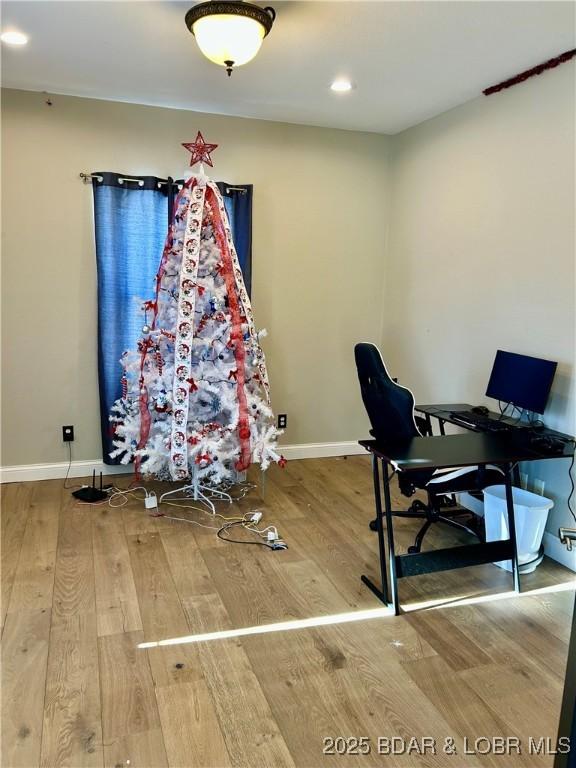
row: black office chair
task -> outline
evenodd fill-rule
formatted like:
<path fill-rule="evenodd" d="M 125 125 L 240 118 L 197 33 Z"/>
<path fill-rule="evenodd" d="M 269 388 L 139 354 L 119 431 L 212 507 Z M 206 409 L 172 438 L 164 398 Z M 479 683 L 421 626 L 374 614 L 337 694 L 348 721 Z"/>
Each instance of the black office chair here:
<path fill-rule="evenodd" d="M 408 511 L 392 513 L 404 517 L 426 518 L 417 535 L 414 544 L 408 549 L 408 553 L 420 552 L 423 539 L 433 522 L 442 522 L 477 536 L 480 540 L 484 540 L 484 530 L 475 515 L 453 505 L 446 507 L 445 495 L 466 491 L 477 492 L 488 486 L 503 483 L 504 472 L 491 464 L 484 468 L 472 467 L 452 469 L 412 471 L 408 473 L 398 472 L 399 487 L 403 495 L 410 497 L 420 488 L 428 493 L 427 503 L 415 499 Z M 389 375 L 378 348 L 370 343 L 360 343 L 355 346 L 355 357 L 362 397 L 372 427 L 370 435 L 383 442 L 396 443 L 429 433 L 427 423 L 414 415 L 414 398 L 411 391 L 395 382 Z M 453 518 L 467 515 L 470 520 L 466 523 Z M 370 527 L 375 530 L 374 520 Z"/>

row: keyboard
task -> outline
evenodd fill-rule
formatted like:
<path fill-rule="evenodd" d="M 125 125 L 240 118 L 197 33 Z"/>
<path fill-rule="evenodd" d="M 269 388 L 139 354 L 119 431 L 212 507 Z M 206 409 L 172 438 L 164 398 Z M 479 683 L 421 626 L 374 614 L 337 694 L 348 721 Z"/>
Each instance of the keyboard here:
<path fill-rule="evenodd" d="M 454 411 L 449 414 L 453 421 L 467 426 L 471 426 L 486 432 L 499 432 L 511 430 L 511 425 L 505 422 L 479 414 L 473 411 Z"/>

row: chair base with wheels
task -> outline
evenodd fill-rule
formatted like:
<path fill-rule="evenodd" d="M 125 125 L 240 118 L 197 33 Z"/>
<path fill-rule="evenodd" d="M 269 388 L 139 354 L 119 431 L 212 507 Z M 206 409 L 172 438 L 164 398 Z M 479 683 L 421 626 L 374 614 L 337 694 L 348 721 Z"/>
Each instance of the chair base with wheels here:
<path fill-rule="evenodd" d="M 424 519 L 425 521 L 416 536 L 414 544 L 409 547 L 407 551 L 411 554 L 420 552 L 424 537 L 433 523 L 440 522 L 474 536 L 480 541 L 485 541 L 485 532 L 482 518 L 467 510 L 460 508 L 453 502 L 445 507 L 444 503 L 440 506 L 437 502 L 426 504 L 421 499 L 414 500 L 407 511 L 394 511 L 393 516 L 409 519 Z M 373 519 L 369 524 L 370 530 L 377 532 L 377 520 Z M 465 518 L 464 522 L 455 518 Z"/>

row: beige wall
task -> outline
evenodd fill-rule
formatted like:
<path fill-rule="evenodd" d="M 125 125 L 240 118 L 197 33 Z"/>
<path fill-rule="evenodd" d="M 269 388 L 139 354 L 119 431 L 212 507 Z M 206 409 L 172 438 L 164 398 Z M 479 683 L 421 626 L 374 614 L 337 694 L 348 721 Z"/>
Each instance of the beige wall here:
<path fill-rule="evenodd" d="M 414 390 L 418 401 L 489 403 L 483 396 L 497 347 L 560 361 L 545 421 L 551 427 L 575 433 L 575 325 L 574 160 L 575 132 L 574 67 L 571 63 L 489 98 L 482 97 L 394 137 L 391 148 L 391 225 L 386 278 L 383 352 L 395 374 Z M 549 522 L 550 531 L 569 521 L 566 504 L 569 489 L 567 460 L 528 464 L 530 476 L 547 480 L 546 493 L 558 502 Z"/>
<path fill-rule="evenodd" d="M 91 189 L 80 182 L 79 171 L 114 170 L 130 174 L 177 175 L 184 173 L 187 153 L 179 146 L 201 130 L 209 141 L 221 144 L 216 153 L 214 177 L 231 183 L 254 183 L 253 301 L 257 325 L 268 329 L 269 337 L 265 340 L 275 411 L 288 413 L 289 426 L 283 442 L 290 444 L 352 440 L 367 433 L 353 366 L 352 347 L 357 338 L 379 339 L 381 334 L 383 261 L 387 222 L 387 138 L 377 135 L 306 127 L 67 97 L 52 96 L 53 106 L 47 106 L 42 94 L 4 90 L 2 106 L 3 320 L 3 363 L 2 466 L 64 461 L 68 456 L 61 438 L 61 424 L 75 424 L 74 459 L 94 459 L 100 457 L 96 355 L 96 286 Z"/>

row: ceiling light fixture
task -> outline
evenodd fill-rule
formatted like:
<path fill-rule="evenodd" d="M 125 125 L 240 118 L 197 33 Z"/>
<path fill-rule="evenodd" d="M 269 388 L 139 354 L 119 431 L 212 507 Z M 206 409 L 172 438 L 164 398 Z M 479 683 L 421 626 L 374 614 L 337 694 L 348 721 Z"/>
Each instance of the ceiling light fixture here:
<path fill-rule="evenodd" d="M 28 37 L 22 33 L 14 30 L 4 32 L 0 36 L 0 40 L 5 43 L 9 45 L 20 46 L 27 44 L 28 40 Z"/>
<path fill-rule="evenodd" d="M 352 83 L 346 79 L 341 78 L 335 80 L 330 87 L 332 91 L 337 92 L 347 92 L 352 90 Z"/>
<path fill-rule="evenodd" d="M 234 67 L 241 66 L 254 58 L 258 52 L 265 36 L 270 32 L 276 15 L 274 9 L 270 7 L 262 8 L 251 3 L 238 0 L 229 0 L 221 2 L 217 0 L 210 0 L 192 7 L 186 14 L 185 21 L 188 28 L 194 36 L 202 53 L 211 61 L 226 68 L 229 77 Z"/>

